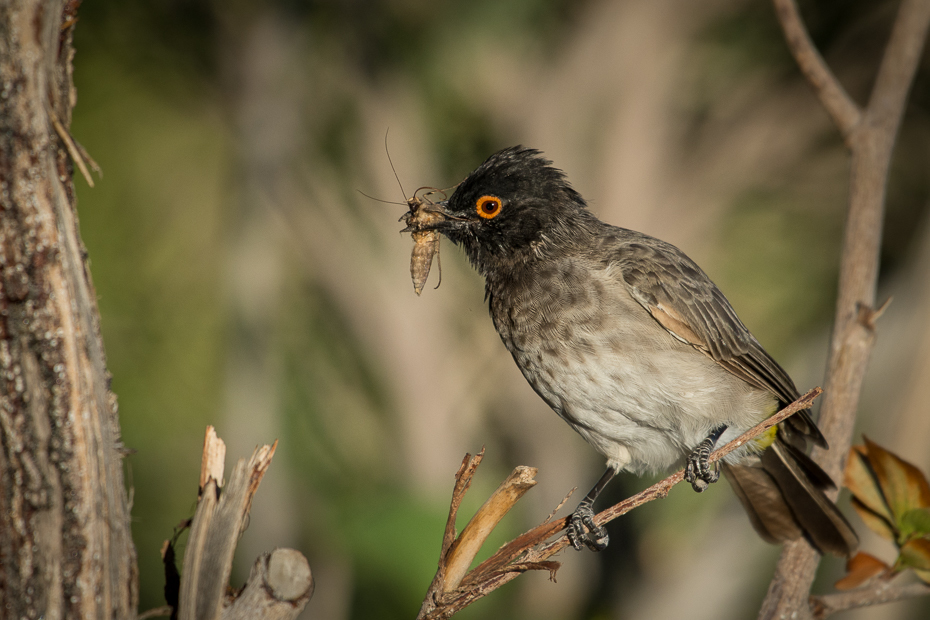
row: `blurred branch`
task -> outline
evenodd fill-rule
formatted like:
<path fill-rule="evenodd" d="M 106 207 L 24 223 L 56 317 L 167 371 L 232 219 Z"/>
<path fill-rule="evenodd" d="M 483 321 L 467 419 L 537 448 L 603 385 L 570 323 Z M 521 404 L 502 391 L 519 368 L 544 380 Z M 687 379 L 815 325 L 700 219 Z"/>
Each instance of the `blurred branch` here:
<path fill-rule="evenodd" d="M 547 560 L 568 545 L 569 541 L 565 534 L 544 545 L 546 540 L 567 529 L 569 517 L 544 522 L 501 547 L 497 552 L 457 581 L 497 522 L 535 482 L 531 479 L 537 471 L 532 468 L 517 468 L 477 513 L 459 537 L 455 539 L 455 519 L 463 497 L 483 456 L 483 451 L 476 456 L 467 455 L 458 471 L 441 549 L 439 567 L 418 614 L 418 620 L 435 620 L 447 618 L 528 570 L 548 570 L 553 579 L 561 563 Z M 708 461 L 715 462 L 800 410 L 807 409 L 822 392 L 820 387 L 813 389 L 777 413 L 712 453 Z M 653 500 L 666 497 L 671 488 L 684 479 L 684 469 L 679 471 L 639 493 L 597 514 L 595 518 L 596 525 L 603 525 L 639 506 Z M 475 552 L 456 553 L 457 548 L 466 545 Z"/>
<path fill-rule="evenodd" d="M 879 579 L 869 586 L 846 592 L 810 597 L 813 618 L 820 620 L 841 611 L 923 596 L 930 595 L 930 584 L 921 582 L 899 585 L 894 585 L 885 579 Z"/>
<path fill-rule="evenodd" d="M 302 554 L 292 549 L 277 549 L 258 558 L 243 589 L 233 597 L 227 593 L 235 548 L 246 525 L 253 498 L 276 450 L 277 442 L 257 448 L 248 462 L 239 459 L 228 483 L 223 485 L 225 446 L 211 425 L 206 432 L 202 461 L 200 494 L 196 511 L 190 525 L 190 532 L 185 550 L 183 575 L 180 587 L 177 616 L 181 620 L 198 619 L 234 620 L 259 617 L 284 620 L 296 618 L 313 594 L 313 581 L 309 566 Z M 165 562 L 174 562 L 173 541 L 166 544 Z"/>
<path fill-rule="evenodd" d="M 850 198 L 841 261 L 838 298 L 825 385 L 826 392 L 819 425 L 834 450 L 815 450 L 814 455 L 834 479 L 839 479 L 843 460 L 850 445 L 863 379 L 874 342 L 875 298 L 886 186 L 894 143 L 930 24 L 930 3 L 926 0 L 905 0 L 901 3 L 868 105 L 855 123 L 847 97 L 819 56 L 813 56 L 809 37 L 792 0 L 774 0 L 777 13 L 789 45 L 805 75 L 840 128 L 851 154 Z M 817 552 L 803 539 L 785 546 L 759 617 L 763 619 L 786 617 L 811 617 L 809 593 L 819 559 Z"/>
<path fill-rule="evenodd" d="M 862 118 L 862 111 L 847 93 L 814 45 L 802 20 L 795 0 L 773 0 L 778 18 L 784 33 L 787 44 L 802 72 L 814 88 L 818 97 L 837 126 L 844 138 L 848 138 Z"/>

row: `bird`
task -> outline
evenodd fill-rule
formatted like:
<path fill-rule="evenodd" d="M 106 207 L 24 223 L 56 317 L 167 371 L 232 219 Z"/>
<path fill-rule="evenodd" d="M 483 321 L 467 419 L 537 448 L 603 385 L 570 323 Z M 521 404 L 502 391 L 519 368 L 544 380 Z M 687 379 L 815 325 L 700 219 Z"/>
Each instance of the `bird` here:
<path fill-rule="evenodd" d="M 698 265 L 674 245 L 642 233 L 604 223 L 594 215 L 563 173 L 538 150 L 516 145 L 493 154 L 458 184 L 449 198 L 430 206 L 435 215 L 422 229 L 438 232 L 460 247 L 485 282 L 485 296 L 494 327 L 528 383 L 549 407 L 606 459 L 606 471 L 569 517 L 566 533 L 574 549 L 604 550 L 610 539 L 605 527 L 595 524 L 593 506 L 599 494 L 619 471 L 642 475 L 686 463 L 686 479 L 698 493 L 717 480 L 721 469 L 744 507 L 755 530 L 767 542 L 780 543 L 804 537 L 821 552 L 850 557 L 859 546 L 856 533 L 825 491 L 836 487 L 830 477 L 806 454 L 811 444 L 828 448 L 808 409 L 801 411 L 711 466 L 708 457 L 716 445 L 730 441 L 800 396 L 794 382 L 744 325 L 725 296 Z"/>

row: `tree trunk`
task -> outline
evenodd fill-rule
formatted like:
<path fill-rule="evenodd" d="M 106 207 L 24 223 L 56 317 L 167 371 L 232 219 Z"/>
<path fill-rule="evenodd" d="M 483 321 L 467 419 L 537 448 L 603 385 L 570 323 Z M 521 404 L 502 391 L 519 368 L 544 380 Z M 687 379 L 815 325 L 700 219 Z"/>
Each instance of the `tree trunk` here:
<path fill-rule="evenodd" d="M 129 523 L 129 510 L 122 472 L 122 457 L 115 395 L 110 392 L 94 290 L 77 227 L 71 157 L 81 160 L 80 150 L 68 133 L 75 94 L 72 82 L 72 32 L 77 1 L 3 0 L 0 4 L 0 443 L 0 618 L 134 618 L 137 605 L 137 570 Z"/>

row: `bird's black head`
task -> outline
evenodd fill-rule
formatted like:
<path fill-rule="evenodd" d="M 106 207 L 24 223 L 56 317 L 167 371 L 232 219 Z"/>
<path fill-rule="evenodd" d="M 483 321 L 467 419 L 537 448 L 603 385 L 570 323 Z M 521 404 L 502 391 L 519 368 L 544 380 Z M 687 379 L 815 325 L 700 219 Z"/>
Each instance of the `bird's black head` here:
<path fill-rule="evenodd" d="M 472 263 L 484 274 L 502 264 L 522 262 L 544 254 L 548 247 L 559 247 L 576 238 L 579 228 L 586 229 L 592 219 L 581 196 L 571 187 L 562 171 L 556 168 L 536 150 L 518 146 L 505 149 L 492 155 L 457 186 L 451 198 L 441 204 L 444 220 L 433 227 L 464 248 Z"/>

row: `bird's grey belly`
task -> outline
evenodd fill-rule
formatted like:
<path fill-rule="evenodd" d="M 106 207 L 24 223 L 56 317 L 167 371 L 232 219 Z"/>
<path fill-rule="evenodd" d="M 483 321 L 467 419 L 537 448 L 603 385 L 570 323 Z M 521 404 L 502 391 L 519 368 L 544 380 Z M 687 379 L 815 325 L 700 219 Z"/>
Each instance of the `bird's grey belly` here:
<path fill-rule="evenodd" d="M 527 380 L 543 399 L 617 469 L 638 472 L 663 470 L 676 463 L 721 423 L 732 428 L 723 439 L 728 439 L 774 412 L 777 403 L 771 394 L 752 388 L 694 348 L 672 337 L 636 301 L 613 298 L 597 310 L 583 305 L 535 305 L 510 314 L 511 320 L 499 323 L 498 331 Z M 563 307 L 558 313 L 546 312 L 546 308 Z"/>

